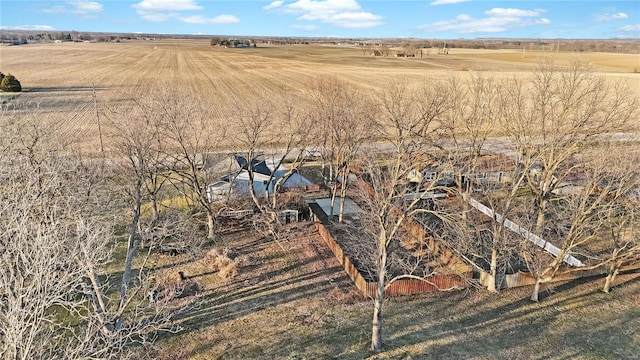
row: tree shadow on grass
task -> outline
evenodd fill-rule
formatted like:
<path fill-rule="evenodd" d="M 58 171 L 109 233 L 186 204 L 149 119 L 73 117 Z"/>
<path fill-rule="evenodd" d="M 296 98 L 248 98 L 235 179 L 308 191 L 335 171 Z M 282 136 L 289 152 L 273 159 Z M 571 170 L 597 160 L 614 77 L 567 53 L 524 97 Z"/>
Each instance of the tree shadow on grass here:
<path fill-rule="evenodd" d="M 412 355 L 424 359 L 510 359 L 518 357 L 518 353 L 530 349 L 526 355 L 528 359 L 571 359 L 589 353 L 596 358 L 619 358 L 610 354 L 628 354 L 629 352 L 615 353 L 616 345 L 607 340 L 607 332 L 616 329 L 615 333 L 626 327 L 625 322 L 630 320 L 626 311 L 617 312 L 607 294 L 602 293 L 595 282 L 596 278 L 574 280 L 552 288 L 539 303 L 532 303 L 527 296 L 531 288 L 507 290 L 503 295 L 482 294 L 476 301 L 463 300 L 458 304 L 447 303 L 452 306 L 443 306 L 435 302 L 428 305 L 430 313 L 425 312 L 426 318 L 422 323 L 408 324 L 414 329 L 407 331 L 405 322 L 392 320 L 394 316 L 403 317 L 390 311 L 387 315 L 388 323 L 385 336 L 386 349 L 384 358 L 394 358 L 405 349 L 413 347 Z M 602 310 L 609 312 L 605 315 L 606 325 L 588 317 Z M 640 344 L 636 344 L 633 351 L 638 350 Z M 514 295 L 521 297 L 509 301 Z M 493 306 L 497 302 L 502 302 L 501 306 Z M 638 315 L 634 322 L 637 328 Z M 592 337 L 597 333 L 597 341 Z M 499 296 L 507 297 L 500 301 Z"/>
<path fill-rule="evenodd" d="M 307 239 L 310 243 L 303 247 L 306 251 L 300 251 L 295 247 L 301 244 L 295 240 L 287 244 L 292 250 L 288 252 L 282 252 L 279 246 L 269 239 L 256 239 L 247 241 L 231 248 L 238 256 L 252 255 L 252 263 L 239 269 L 240 275 L 225 283 L 218 284 L 202 293 L 199 300 L 199 306 L 192 311 L 175 319 L 176 323 L 185 329 L 177 335 L 180 337 L 222 324 L 235 321 L 251 314 L 301 300 L 324 296 L 337 286 L 355 288 L 329 249 L 319 244 L 312 244 L 320 239 Z M 215 340 L 199 346 L 189 352 L 193 354 L 204 352 L 218 345 Z M 192 279 L 204 274 L 192 274 Z M 162 337 L 169 337 L 174 335 L 167 334 Z"/>

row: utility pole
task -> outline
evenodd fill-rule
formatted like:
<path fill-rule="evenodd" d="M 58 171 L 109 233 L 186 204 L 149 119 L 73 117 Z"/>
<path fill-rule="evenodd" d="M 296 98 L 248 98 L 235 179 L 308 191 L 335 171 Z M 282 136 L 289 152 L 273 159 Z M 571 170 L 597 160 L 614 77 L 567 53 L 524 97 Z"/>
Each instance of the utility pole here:
<path fill-rule="evenodd" d="M 102 140 L 101 126 L 97 104 L 97 98 L 95 89 L 95 85 L 93 88 L 93 96 L 95 113 L 98 127 L 99 137 L 100 147 L 100 151 L 104 156 L 103 138 Z"/>

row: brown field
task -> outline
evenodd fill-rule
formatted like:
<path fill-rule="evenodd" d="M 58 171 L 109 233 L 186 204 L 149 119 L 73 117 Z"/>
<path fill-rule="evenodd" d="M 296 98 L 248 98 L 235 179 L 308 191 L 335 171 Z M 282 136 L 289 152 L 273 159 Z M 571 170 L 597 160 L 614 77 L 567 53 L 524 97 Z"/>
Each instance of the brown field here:
<path fill-rule="evenodd" d="M 541 60 L 549 58 L 559 65 L 563 65 L 576 58 L 592 64 L 596 72 L 601 72 L 614 81 L 625 79 L 640 84 L 640 58 L 637 54 L 555 52 L 500 50 L 451 49 L 448 55 L 437 55 L 434 48 L 415 58 L 375 57 L 363 54 L 363 50 L 357 47 L 318 45 L 267 46 L 245 49 L 228 49 L 210 46 L 205 40 L 160 40 L 114 43 L 80 43 L 40 44 L 0 47 L 0 71 L 13 74 L 20 80 L 25 91 L 18 99 L 23 104 L 37 104 L 53 126 L 58 128 L 67 137 L 95 144 L 97 129 L 91 89 L 96 88 L 99 106 L 114 108 L 128 94 L 145 93 L 140 89 L 156 83 L 173 84 L 182 81 L 213 104 L 225 105 L 231 102 L 244 103 L 259 99 L 276 102 L 289 93 L 301 93 L 315 77 L 331 75 L 371 92 L 381 91 L 390 80 L 402 77 L 416 84 L 444 78 L 456 74 L 464 77 L 476 72 L 482 72 L 492 76 L 527 76 Z"/>

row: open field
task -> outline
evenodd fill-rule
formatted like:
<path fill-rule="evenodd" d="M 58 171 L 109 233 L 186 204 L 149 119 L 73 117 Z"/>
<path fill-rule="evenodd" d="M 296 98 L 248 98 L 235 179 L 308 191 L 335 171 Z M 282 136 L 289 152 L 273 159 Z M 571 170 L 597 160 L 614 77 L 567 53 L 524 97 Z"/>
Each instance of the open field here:
<path fill-rule="evenodd" d="M 246 103 L 261 99 L 272 102 L 280 102 L 288 94 L 303 94 L 308 85 L 317 77 L 331 75 L 371 93 L 380 92 L 392 79 L 405 78 L 409 83 L 423 84 L 455 74 L 465 76 L 478 71 L 494 76 L 527 76 L 540 60 L 549 58 L 558 64 L 563 65 L 576 58 L 592 64 L 597 72 L 607 73 L 606 77 L 613 81 L 628 80 L 636 84 L 640 96 L 640 73 L 640 57 L 636 54 L 616 54 L 530 51 L 525 54 L 512 50 L 485 50 L 451 49 L 448 55 L 437 55 L 435 48 L 415 58 L 374 57 L 357 47 L 318 45 L 270 45 L 256 48 L 232 49 L 210 46 L 207 40 L 159 40 L 115 43 L 77 43 L 41 44 L 0 47 L 0 71 L 13 74 L 20 80 L 25 91 L 19 98 L 20 103 L 37 105 L 42 116 L 67 137 L 95 145 L 97 138 L 97 129 L 93 93 L 94 87 L 99 108 L 117 108 L 123 99 L 129 96 L 143 95 L 148 86 L 159 82 L 168 86 L 181 82 L 209 101 L 212 107 Z"/>

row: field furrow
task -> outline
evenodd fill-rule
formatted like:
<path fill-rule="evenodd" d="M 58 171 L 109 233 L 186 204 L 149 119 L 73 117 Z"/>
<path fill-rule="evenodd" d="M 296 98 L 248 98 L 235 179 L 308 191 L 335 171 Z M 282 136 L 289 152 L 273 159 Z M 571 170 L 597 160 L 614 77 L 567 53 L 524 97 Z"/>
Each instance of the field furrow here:
<path fill-rule="evenodd" d="M 81 43 L 39 44 L 0 47 L 1 72 L 14 74 L 21 81 L 24 92 L 14 103 L 20 103 L 69 139 L 79 139 L 94 148 L 98 138 L 93 93 L 96 88 L 99 109 L 127 112 L 126 99 L 144 96 L 153 85 L 197 94 L 215 108 L 246 106 L 264 101 L 276 104 L 292 94 L 303 94 L 317 77 L 334 76 L 366 92 L 381 92 L 395 79 L 403 78 L 411 85 L 425 84 L 454 75 L 466 77 L 481 71 L 488 76 L 500 77 L 527 76 L 540 60 L 553 56 L 555 61 L 563 65 L 576 57 L 571 52 L 555 54 L 530 52 L 526 57 L 515 51 L 477 51 L 453 48 L 447 56 L 427 52 L 423 57 L 410 58 L 374 57 L 363 54 L 362 50 L 356 47 L 314 46 L 309 45 L 265 46 L 256 48 L 230 49 L 209 46 L 208 40 L 157 40 L 114 43 Z M 639 68 L 636 54 L 585 54 L 580 55 L 584 61 L 591 62 L 596 71 L 605 72 L 612 81 L 630 80 L 632 89 L 640 93 L 640 79 L 633 72 Z"/>

